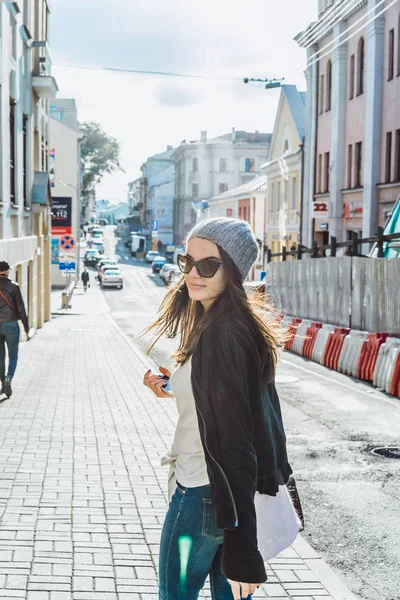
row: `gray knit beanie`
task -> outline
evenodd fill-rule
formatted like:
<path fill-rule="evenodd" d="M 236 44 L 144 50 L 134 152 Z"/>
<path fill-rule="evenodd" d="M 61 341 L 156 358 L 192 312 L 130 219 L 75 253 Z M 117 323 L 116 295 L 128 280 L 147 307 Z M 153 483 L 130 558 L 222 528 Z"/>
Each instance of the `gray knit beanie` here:
<path fill-rule="evenodd" d="M 187 238 L 187 244 L 193 238 L 200 238 L 210 240 L 222 248 L 227 253 L 239 270 L 244 282 L 251 268 L 257 259 L 259 252 L 259 247 L 254 234 L 250 226 L 246 221 L 230 218 L 212 218 L 199 223 L 192 229 Z"/>

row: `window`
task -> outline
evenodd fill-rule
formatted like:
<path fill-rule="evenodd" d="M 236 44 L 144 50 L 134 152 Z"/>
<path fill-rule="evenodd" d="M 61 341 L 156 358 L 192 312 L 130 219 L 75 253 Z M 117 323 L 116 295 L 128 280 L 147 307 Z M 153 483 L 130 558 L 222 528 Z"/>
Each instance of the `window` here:
<path fill-rule="evenodd" d="M 392 29 L 389 32 L 389 38 L 388 45 L 389 43 L 388 52 L 388 80 L 392 80 L 394 76 L 394 47 L 395 31 L 396 30 Z"/>
<path fill-rule="evenodd" d="M 329 192 L 330 188 L 330 153 L 326 152 L 324 156 L 324 184 L 324 189 L 325 193 Z"/>
<path fill-rule="evenodd" d="M 15 103 L 13 99 L 10 99 L 10 112 L 9 116 L 10 138 L 10 200 L 11 204 L 16 204 L 15 187 L 16 172 L 15 165 Z"/>
<path fill-rule="evenodd" d="M 27 134 L 28 120 L 28 116 L 24 114 L 23 117 L 23 198 L 24 206 L 29 206 L 28 200 L 27 177 L 27 171 L 28 167 L 27 163 L 28 161 L 27 146 Z"/>
<path fill-rule="evenodd" d="M 196 223 L 197 219 L 197 215 L 195 210 L 193 208 L 191 211 L 191 223 L 194 224 Z"/>
<path fill-rule="evenodd" d="M 399 15 L 398 26 L 397 45 L 397 76 L 400 76 L 400 17 Z"/>
<path fill-rule="evenodd" d="M 325 80 L 324 75 L 321 75 L 320 80 L 320 89 L 319 108 L 319 114 L 322 114 L 324 110 L 324 78 Z"/>
<path fill-rule="evenodd" d="M 233 215 L 233 210 L 231 208 L 227 208 L 226 211 L 226 217 L 231 218 Z"/>
<path fill-rule="evenodd" d="M 396 129 L 395 150 L 395 170 L 394 177 L 395 181 L 400 181 L 400 129 L 398 129 L 397 131 Z"/>
<path fill-rule="evenodd" d="M 41 139 L 41 170 L 44 171 L 45 169 L 46 156 L 46 152 L 44 136 L 42 136 Z"/>
<path fill-rule="evenodd" d="M 12 57 L 15 61 L 17 58 L 17 26 L 15 18 L 10 14 L 10 22 L 12 41 L 11 39 L 12 45 Z"/>
<path fill-rule="evenodd" d="M 196 172 L 199 170 L 198 167 L 198 158 L 193 158 L 192 161 L 192 170 Z"/>
<path fill-rule="evenodd" d="M 326 93 L 326 111 L 330 111 L 331 109 L 332 84 L 332 64 L 331 60 L 329 60 L 327 66 L 327 72 Z"/>
<path fill-rule="evenodd" d="M 199 195 L 199 184 L 197 183 L 192 183 L 192 196 L 194 197 L 198 197 Z"/>
<path fill-rule="evenodd" d="M 386 183 L 390 183 L 391 179 L 391 173 L 392 151 L 392 132 L 388 132 L 386 135 L 386 144 L 385 167 L 385 181 Z"/>
<path fill-rule="evenodd" d="M 364 81 L 365 51 L 365 47 L 364 38 L 361 38 L 359 42 L 358 49 L 358 56 L 357 87 L 357 95 L 360 95 L 364 93 Z"/>
<path fill-rule="evenodd" d="M 347 186 L 350 190 L 352 187 L 352 174 L 353 154 L 353 146 L 350 144 L 348 147 L 348 156 L 347 177 Z"/>
<path fill-rule="evenodd" d="M 239 207 L 239 219 L 243 218 L 242 217 L 242 207 Z"/>
<path fill-rule="evenodd" d="M 221 194 L 227 191 L 228 189 L 228 184 L 226 183 L 219 183 L 219 194 Z"/>
<path fill-rule="evenodd" d="M 285 179 L 284 182 L 284 206 L 287 210 L 289 207 L 289 181 Z"/>
<path fill-rule="evenodd" d="M 358 142 L 355 146 L 355 187 L 362 187 L 362 142 Z"/>
<path fill-rule="evenodd" d="M 253 158 L 246 158 L 245 161 L 245 171 L 248 172 L 254 172 L 255 170 L 255 159 Z"/>
<path fill-rule="evenodd" d="M 355 67 L 355 56 L 353 53 L 350 58 L 350 76 L 349 87 L 350 91 L 349 94 L 349 98 L 350 100 L 354 98 L 354 87 Z"/>
<path fill-rule="evenodd" d="M 271 190 L 269 206 L 270 212 L 273 212 L 274 208 L 275 194 L 275 183 L 271 183 Z"/>
<path fill-rule="evenodd" d="M 285 139 L 284 146 L 284 153 L 288 152 L 289 150 L 289 143 L 287 139 Z"/>
<path fill-rule="evenodd" d="M 292 180 L 292 184 L 291 203 L 291 210 L 295 210 L 296 209 L 297 199 L 297 177 L 294 177 Z"/>
<path fill-rule="evenodd" d="M 278 181 L 277 190 L 277 194 L 275 210 L 276 212 L 280 210 L 281 198 L 281 181 Z"/>
<path fill-rule="evenodd" d="M 317 193 L 321 193 L 322 191 L 322 154 L 319 154 L 318 157 L 317 179 Z"/>
<path fill-rule="evenodd" d="M 227 171 L 227 159 L 225 158 L 220 158 L 220 162 L 219 169 L 222 173 L 223 172 Z"/>

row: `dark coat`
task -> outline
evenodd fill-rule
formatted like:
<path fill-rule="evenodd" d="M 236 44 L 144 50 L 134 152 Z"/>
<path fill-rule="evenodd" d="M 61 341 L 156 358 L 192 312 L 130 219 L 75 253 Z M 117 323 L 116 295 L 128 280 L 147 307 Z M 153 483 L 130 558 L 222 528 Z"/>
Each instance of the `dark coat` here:
<path fill-rule="evenodd" d="M 257 534 L 254 498 L 256 491 L 274 496 L 278 491 L 278 486 L 286 484 L 292 471 L 287 459 L 286 440 L 279 401 L 274 382 L 266 383 L 260 375 L 260 359 L 255 345 L 247 336 L 240 318 L 228 313 L 220 317 L 203 331 L 192 357 L 192 386 L 197 410 L 200 433 L 206 460 L 211 489 L 211 498 L 216 508 L 217 526 L 224 530 L 222 561 L 222 571 L 227 578 L 248 583 L 263 583 L 267 578 L 264 564 L 257 547 Z"/>
<path fill-rule="evenodd" d="M 0 290 L 7 300 L 6 302 L 0 295 L 0 323 L 6 323 L 21 320 L 25 331 L 27 334 L 29 331 L 29 325 L 24 303 L 19 285 L 4 276 L 0 276 Z"/>

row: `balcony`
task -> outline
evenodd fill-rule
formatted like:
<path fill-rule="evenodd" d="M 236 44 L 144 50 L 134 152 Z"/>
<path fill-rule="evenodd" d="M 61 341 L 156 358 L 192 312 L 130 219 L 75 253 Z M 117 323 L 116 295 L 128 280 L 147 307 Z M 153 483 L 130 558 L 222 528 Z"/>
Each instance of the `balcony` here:
<path fill-rule="evenodd" d="M 32 80 L 33 88 L 40 99 L 55 99 L 58 88 L 55 78 L 51 74 L 51 59 L 47 42 L 43 41 L 33 41 L 34 54 L 34 68 Z"/>

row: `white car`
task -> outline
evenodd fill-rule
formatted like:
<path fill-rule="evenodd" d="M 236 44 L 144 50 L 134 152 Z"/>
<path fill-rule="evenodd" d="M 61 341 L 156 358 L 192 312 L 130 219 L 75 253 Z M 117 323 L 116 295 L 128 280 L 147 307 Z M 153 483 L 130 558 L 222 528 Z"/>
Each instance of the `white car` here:
<path fill-rule="evenodd" d="M 123 286 L 123 275 L 121 271 L 117 268 L 109 268 L 104 271 L 101 278 L 101 284 L 100 284 L 102 288 L 109 287 L 116 287 L 122 290 Z"/>
<path fill-rule="evenodd" d="M 104 245 L 103 241 L 98 239 L 94 239 L 92 244 L 90 248 L 95 249 L 101 254 L 105 253 L 104 252 Z"/>
<path fill-rule="evenodd" d="M 150 250 L 146 255 L 146 257 L 145 259 L 147 263 L 152 263 L 155 257 L 159 255 L 159 252 Z"/>
<path fill-rule="evenodd" d="M 160 272 L 160 276 L 161 278 L 167 286 L 171 283 L 173 277 L 180 273 L 179 267 L 177 265 L 169 263 L 167 263 L 161 268 Z"/>

